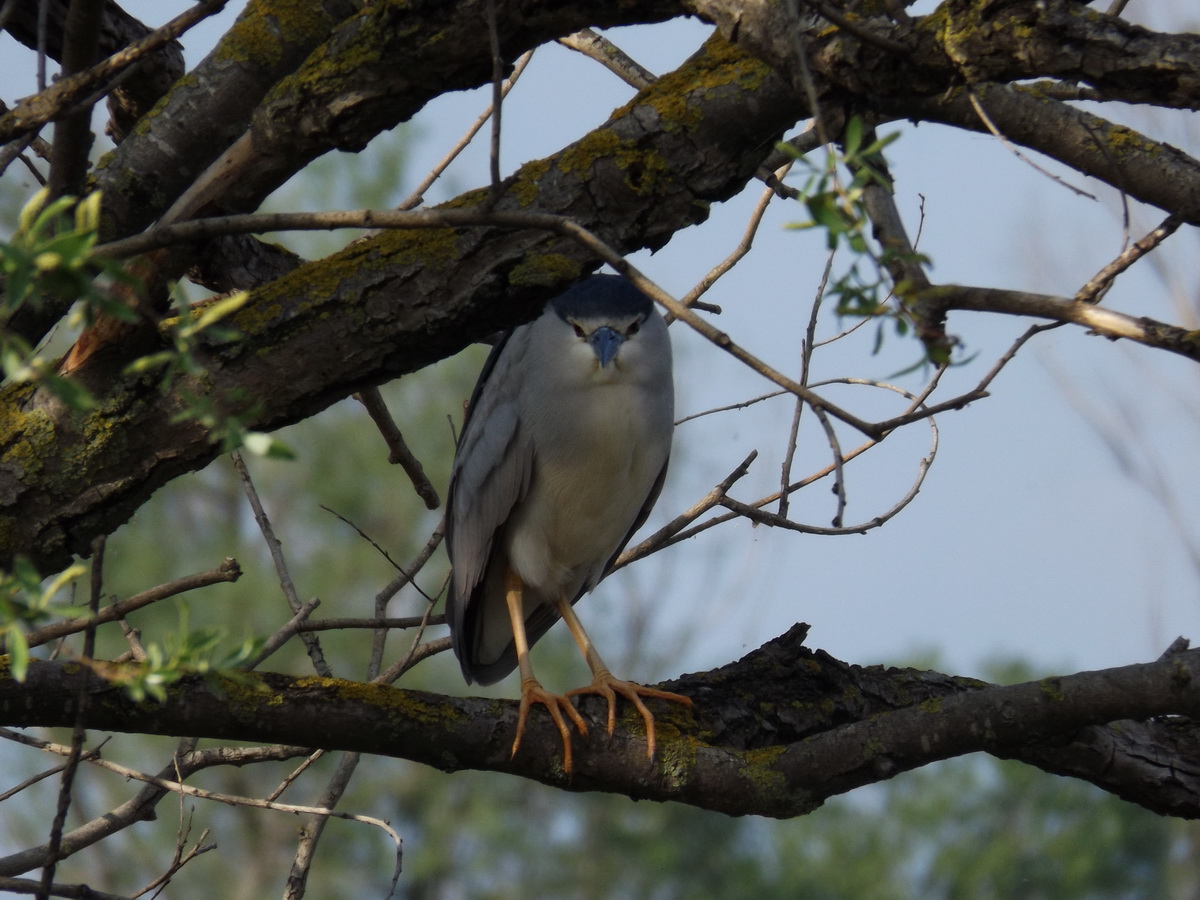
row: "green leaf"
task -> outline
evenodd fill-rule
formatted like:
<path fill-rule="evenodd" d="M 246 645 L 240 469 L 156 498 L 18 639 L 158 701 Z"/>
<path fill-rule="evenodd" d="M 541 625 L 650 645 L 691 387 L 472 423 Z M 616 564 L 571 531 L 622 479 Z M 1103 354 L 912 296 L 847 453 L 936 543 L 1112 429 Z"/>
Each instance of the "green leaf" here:
<path fill-rule="evenodd" d="M 124 371 L 129 374 L 140 374 L 170 364 L 177 354 L 172 351 L 162 351 L 156 353 L 143 356 L 127 364 Z"/>
<path fill-rule="evenodd" d="M 250 295 L 245 291 L 238 291 L 228 296 L 192 310 L 192 320 L 190 325 L 184 326 L 179 329 L 181 336 L 189 337 L 201 331 L 244 306 Z"/>
<path fill-rule="evenodd" d="M 45 203 L 49 195 L 49 187 L 44 187 L 33 195 L 29 201 L 22 209 L 18 218 L 18 233 L 27 233 L 31 231 L 38 215 Z"/>
<path fill-rule="evenodd" d="M 100 222 L 101 196 L 101 191 L 93 191 L 76 205 L 75 212 L 75 223 L 76 231 L 94 233 L 98 231 Z"/>
<path fill-rule="evenodd" d="M 843 142 L 846 159 L 854 159 L 861 145 L 864 127 L 862 117 L 854 116 L 846 123 Z"/>
<path fill-rule="evenodd" d="M 18 682 L 24 682 L 27 672 L 30 659 L 28 643 L 24 633 L 17 624 L 14 623 L 7 628 L 6 632 L 9 654 L 9 664 L 13 678 Z"/>
<path fill-rule="evenodd" d="M 48 371 L 41 372 L 39 379 L 50 392 L 72 409 L 79 411 L 85 411 L 95 408 L 96 402 L 94 397 L 87 389 L 77 382 Z"/>
<path fill-rule="evenodd" d="M 266 458 L 284 460 L 296 460 L 296 454 L 286 445 L 269 434 L 256 431 L 247 431 L 243 434 L 242 444 L 247 451 L 257 456 Z"/>

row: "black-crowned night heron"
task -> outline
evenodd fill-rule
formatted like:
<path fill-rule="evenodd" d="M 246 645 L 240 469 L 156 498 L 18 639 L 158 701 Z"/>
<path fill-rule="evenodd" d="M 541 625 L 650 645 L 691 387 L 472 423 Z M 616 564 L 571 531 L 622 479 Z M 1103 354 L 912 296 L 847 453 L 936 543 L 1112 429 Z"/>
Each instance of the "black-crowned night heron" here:
<path fill-rule="evenodd" d="M 563 713 L 586 735 L 586 724 L 568 698 L 583 693 L 597 693 L 608 700 L 608 732 L 614 732 L 617 694 L 633 702 L 646 724 L 648 756 L 654 757 L 654 719 L 641 698 L 667 699 L 690 705 L 689 698 L 615 679 L 599 656 L 571 606 L 593 588 L 649 513 L 664 482 L 673 430 L 673 385 L 670 341 L 665 323 L 647 297 L 620 276 L 593 276 L 552 300 L 540 318 L 505 335 L 489 356 L 470 401 L 453 468 L 446 523 L 447 548 L 453 565 L 446 611 L 454 649 L 467 682 L 494 683 L 518 667 L 521 675 L 521 700 L 513 755 L 519 747 L 531 703 L 545 704 L 563 738 L 565 771 L 572 770 L 570 735 Z M 545 690 L 534 677 L 528 650 L 560 617 L 565 620 L 593 675 L 592 684 L 560 695 Z"/>

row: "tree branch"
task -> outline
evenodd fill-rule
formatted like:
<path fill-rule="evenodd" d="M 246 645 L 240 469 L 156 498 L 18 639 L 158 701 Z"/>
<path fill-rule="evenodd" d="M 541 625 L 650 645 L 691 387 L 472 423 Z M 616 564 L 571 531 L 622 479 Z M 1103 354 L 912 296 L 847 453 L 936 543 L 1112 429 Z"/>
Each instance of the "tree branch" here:
<path fill-rule="evenodd" d="M 137 704 L 85 668 L 54 662 L 32 662 L 25 684 L 0 679 L 0 722 L 18 726 L 59 726 L 71 722 L 74 695 L 84 680 L 94 699 L 85 721 L 89 728 L 292 744 L 406 758 L 445 770 L 478 769 L 506 772 L 571 790 L 621 793 L 636 799 L 671 800 L 727 813 L 789 817 L 808 813 L 830 797 L 942 759 L 982 751 L 1084 779 L 1162 814 L 1200 817 L 1200 784 L 1196 717 L 1200 716 L 1200 651 L 1189 651 L 1155 662 L 1001 687 L 926 671 L 855 667 L 801 646 L 807 627 L 799 626 L 728 667 L 666 683 L 668 688 L 691 697 L 696 708 L 660 710 L 658 758 L 648 765 L 635 714 L 626 715 L 612 739 L 594 738 L 578 751 L 572 779 L 562 773 L 560 739 L 550 722 L 532 716 L 518 757 L 509 756 L 518 703 L 510 701 L 457 698 L 330 679 L 264 674 L 257 689 L 238 681 L 192 677 L 171 686 L 166 704 Z M 588 702 L 580 708 L 603 735 L 604 704 Z M 1146 740 L 1161 743 L 1170 753 L 1142 754 Z"/>
<path fill-rule="evenodd" d="M 129 374 L 120 356 L 99 354 L 75 375 L 107 399 L 101 407 L 81 418 L 32 393 L 27 386 L 8 387 L 0 400 L 23 413 L 7 419 L 0 446 L 28 440 L 39 466 L 1 459 L 0 565 L 20 551 L 50 569 L 87 548 L 91 535 L 109 532 L 165 481 L 207 463 L 219 452 L 203 426 L 179 414 L 189 393 L 243 398 L 233 409 L 247 428 L 272 429 L 313 414 L 361 388 L 419 369 L 486 336 L 531 317 L 552 293 L 598 264 L 598 257 L 573 240 L 533 228 L 492 227 L 384 233 L 353 244 L 331 258 L 301 267 L 255 292 L 246 306 L 222 323 L 242 332 L 239 341 L 209 340 L 204 348 L 210 366 L 201 383 L 183 377 L 169 393 L 159 395 L 153 376 Z M 494 209 L 498 213 L 568 215 L 620 252 L 662 245 L 678 230 L 706 217 L 708 204 L 729 197 L 754 176 L 760 156 L 746 153 L 748 144 L 765 156 L 780 132 L 803 112 L 786 89 L 762 64 L 717 39 L 670 77 L 659 80 L 598 129 L 550 159 L 530 162 L 505 182 L 505 195 Z M 483 197 L 473 191 L 448 205 L 459 208 L 476 206 Z M 86 433 L 88 453 L 74 451 Z"/>

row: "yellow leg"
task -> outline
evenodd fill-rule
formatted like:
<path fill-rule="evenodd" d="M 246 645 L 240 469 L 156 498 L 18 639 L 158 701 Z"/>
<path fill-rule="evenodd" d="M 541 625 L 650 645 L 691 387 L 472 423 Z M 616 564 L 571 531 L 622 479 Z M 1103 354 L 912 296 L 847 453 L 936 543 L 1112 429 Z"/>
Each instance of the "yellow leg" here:
<path fill-rule="evenodd" d="M 583 736 L 587 734 L 587 725 L 567 696 L 546 691 L 534 677 L 529 656 L 529 649 L 525 628 L 522 600 L 524 584 L 518 575 L 510 571 L 505 580 L 506 601 L 513 633 L 521 682 L 521 695 L 516 734 L 512 747 L 512 756 L 515 756 L 520 745 L 531 704 L 537 702 L 546 706 L 561 736 L 563 747 L 563 766 L 566 773 L 571 774 L 573 763 L 569 729 L 562 715 L 564 710 Z"/>
<path fill-rule="evenodd" d="M 656 747 L 655 726 L 654 717 L 642 701 L 643 697 L 672 701 L 691 707 L 693 702 L 686 696 L 647 687 L 615 678 L 603 662 L 573 609 L 571 603 L 564 598 L 560 598 L 557 604 L 558 611 L 567 624 L 593 675 L 593 680 L 590 685 L 568 691 L 566 697 L 589 693 L 604 696 L 608 703 L 607 731 L 611 736 L 615 731 L 616 701 L 618 693 L 631 701 L 644 720 L 647 736 L 647 757 L 653 759 Z"/>

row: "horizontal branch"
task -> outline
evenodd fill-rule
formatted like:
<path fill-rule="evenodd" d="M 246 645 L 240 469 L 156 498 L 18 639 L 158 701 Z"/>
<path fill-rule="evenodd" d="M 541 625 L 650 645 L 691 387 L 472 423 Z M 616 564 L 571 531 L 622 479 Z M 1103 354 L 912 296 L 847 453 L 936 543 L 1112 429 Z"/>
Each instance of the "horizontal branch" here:
<path fill-rule="evenodd" d="M 809 813 L 829 797 L 950 757 L 982 750 L 1095 782 L 1151 809 L 1175 815 L 1200 816 L 1200 781 L 1193 719 L 1200 716 L 1200 651 L 1183 652 L 1161 661 L 1000 687 L 931 672 L 851 666 L 801 646 L 807 627 L 798 626 L 733 665 L 670 682 L 667 686 L 694 699 L 695 709 L 664 708 L 659 711 L 659 753 L 648 763 L 636 714 L 625 714 L 612 739 L 603 738 L 604 703 L 583 702 L 580 710 L 595 723 L 591 739 L 577 750 L 574 777 L 562 773 L 560 736 L 545 717 L 533 715 L 516 759 L 510 756 L 517 702 L 453 697 L 331 679 L 264 674 L 256 687 L 238 681 L 192 677 L 171 686 L 166 704 L 136 703 L 85 668 L 58 662 L 33 662 L 25 684 L 0 679 L 0 723 L 18 726 L 58 726 L 71 723 L 80 678 L 94 698 L 85 720 L 91 729 L 292 744 L 406 758 L 445 770 L 477 769 L 506 772 L 571 790 L 621 793 L 637 799 L 672 800 L 726 813 L 789 817 Z M 1171 741 L 1179 756 L 1148 755 L 1127 745 L 1125 735 L 1183 726 L 1194 739 Z M 1113 758 L 1096 756 L 1097 735 L 1107 736 Z M 1192 717 L 1163 724 L 1150 719 L 1170 715 Z M 1121 719 L 1119 729 L 1102 727 Z"/>
<path fill-rule="evenodd" d="M 971 310 L 1047 319 L 1081 325 L 1102 336 L 1114 339 L 1124 338 L 1200 362 L 1200 333 L 1144 317 L 1134 317 L 1080 299 L 972 286 L 943 285 L 931 288 L 920 297 L 922 315 L 933 317 L 948 310 Z"/>
<path fill-rule="evenodd" d="M 90 625 L 96 626 L 116 621 L 141 608 L 182 593 L 218 583 L 236 582 L 240 577 L 242 572 L 236 560 L 228 557 L 219 567 L 208 572 L 185 576 L 144 591 L 100 609 L 94 617 L 78 617 L 59 621 L 30 632 L 26 637 L 28 646 L 32 648 L 84 630 Z"/>

